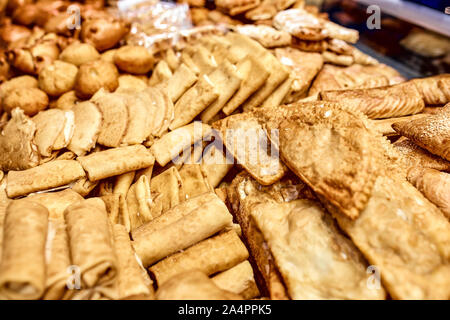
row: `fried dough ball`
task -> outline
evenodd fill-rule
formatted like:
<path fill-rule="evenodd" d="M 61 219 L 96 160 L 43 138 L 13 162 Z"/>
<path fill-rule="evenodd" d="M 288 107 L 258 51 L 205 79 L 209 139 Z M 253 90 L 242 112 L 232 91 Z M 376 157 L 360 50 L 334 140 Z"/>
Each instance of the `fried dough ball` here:
<path fill-rule="evenodd" d="M 23 39 L 31 35 L 31 30 L 25 27 L 20 25 L 10 24 L 6 24 L 0 28 L 0 39 L 4 42 L 8 44 L 12 43 L 21 39 Z"/>
<path fill-rule="evenodd" d="M 15 10 L 14 11 L 12 16 L 15 23 L 16 23 L 27 26 L 32 25 L 35 21 L 38 13 L 38 9 L 35 4 L 31 3 L 30 4 L 26 4 L 23 6 L 19 7 Z"/>
<path fill-rule="evenodd" d="M 38 26 L 44 27 L 47 22 L 54 16 L 67 12 L 67 8 L 70 4 L 70 2 L 64 1 L 45 0 L 41 0 L 36 3 L 36 8 L 37 6 L 38 13 L 36 17 L 35 22 Z"/>
<path fill-rule="evenodd" d="M 114 63 L 114 56 L 117 50 L 118 49 L 111 49 L 106 51 L 101 54 L 101 59 L 109 62 Z"/>
<path fill-rule="evenodd" d="M 11 65 L 25 73 L 38 75 L 37 74 L 44 68 L 48 65 L 52 64 L 54 60 L 58 59 L 59 53 L 59 47 L 55 41 L 41 41 L 29 48 L 17 48 L 13 49 L 8 52 L 8 59 Z"/>
<path fill-rule="evenodd" d="M 7 95 L 8 95 L 13 91 L 17 89 L 26 88 L 36 88 L 38 87 L 38 83 L 37 79 L 33 77 L 28 75 L 24 75 L 24 76 L 15 77 L 10 80 L 5 82 L 0 85 L 0 100 L 3 102 Z"/>
<path fill-rule="evenodd" d="M 117 50 L 114 56 L 114 62 L 119 69 L 125 72 L 136 74 L 145 74 L 149 72 L 153 67 L 155 60 L 152 54 L 144 47 L 140 46 L 127 45 L 122 47 Z"/>
<path fill-rule="evenodd" d="M 63 13 L 58 15 L 53 16 L 45 23 L 44 28 L 46 32 L 52 32 L 61 35 L 67 36 L 71 36 L 73 32 L 74 31 L 69 28 L 68 27 L 68 19 L 70 19 L 71 15 L 67 13 Z"/>
<path fill-rule="evenodd" d="M 73 90 L 67 92 L 60 96 L 53 107 L 56 108 L 64 110 L 68 110 L 72 109 L 75 104 L 81 101 L 76 95 L 76 92 Z"/>
<path fill-rule="evenodd" d="M 47 66 L 40 72 L 39 77 L 39 87 L 49 95 L 52 96 L 59 96 L 73 89 L 77 75 L 78 69 L 75 65 L 63 61 L 55 60 L 51 65 Z"/>
<path fill-rule="evenodd" d="M 144 90 L 148 87 L 147 82 L 143 80 L 136 76 L 126 74 L 124 75 L 120 75 L 119 78 L 119 86 L 116 91 L 116 92 L 121 91 L 126 91 L 131 90 L 137 92 Z"/>
<path fill-rule="evenodd" d="M 47 94 L 43 91 L 37 88 L 21 88 L 14 90 L 7 95 L 3 101 L 3 107 L 6 112 L 11 113 L 12 110 L 17 107 L 24 110 L 25 115 L 32 116 L 43 110 L 48 106 L 49 100 Z"/>
<path fill-rule="evenodd" d="M 97 60 L 92 62 L 87 63 L 80 66 L 76 79 L 75 90 L 78 97 L 84 99 L 88 99 L 101 88 L 103 88 L 111 92 L 117 88 L 119 84 L 118 80 L 119 74 L 117 69 L 114 64 L 101 60 Z"/>
<path fill-rule="evenodd" d="M 89 62 L 94 61 L 100 58 L 100 55 L 96 49 L 92 45 L 85 43 L 74 42 L 64 49 L 60 55 L 60 60 L 71 63 L 72 64 L 78 66 Z"/>
<path fill-rule="evenodd" d="M 82 23 L 81 34 L 81 39 L 85 42 L 93 45 L 97 50 L 101 52 L 111 48 L 115 46 L 129 31 L 129 27 L 123 22 L 119 20 L 112 18 L 103 18 L 88 19 Z"/>

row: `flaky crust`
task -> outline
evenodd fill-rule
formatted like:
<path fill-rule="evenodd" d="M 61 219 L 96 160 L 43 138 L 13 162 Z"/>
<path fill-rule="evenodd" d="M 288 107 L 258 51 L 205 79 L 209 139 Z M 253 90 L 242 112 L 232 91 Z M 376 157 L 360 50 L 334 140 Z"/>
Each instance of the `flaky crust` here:
<path fill-rule="evenodd" d="M 426 149 L 432 153 L 440 156 L 445 159 L 450 161 L 450 104 L 448 104 L 439 112 L 433 115 L 419 119 L 413 120 L 412 121 L 395 123 L 392 126 L 398 133 L 405 136 L 418 145 Z"/>
<path fill-rule="evenodd" d="M 378 138 L 366 125 L 366 121 L 362 115 L 342 107 L 335 103 L 317 103 L 299 103 L 266 110 L 259 110 L 255 112 L 260 121 L 266 120 L 266 128 L 271 129 L 279 129 L 279 146 L 281 158 L 291 170 L 310 186 L 317 193 L 325 197 L 349 217 L 354 219 L 365 206 L 376 178 L 382 168 L 382 153 Z"/>
<path fill-rule="evenodd" d="M 425 106 L 424 102 L 417 88 L 412 82 L 390 86 L 367 89 L 358 89 L 331 91 L 324 91 L 320 93 L 321 100 L 338 102 L 356 111 L 357 110 L 362 112 L 372 119 L 395 117 L 414 114 L 421 112 Z"/>

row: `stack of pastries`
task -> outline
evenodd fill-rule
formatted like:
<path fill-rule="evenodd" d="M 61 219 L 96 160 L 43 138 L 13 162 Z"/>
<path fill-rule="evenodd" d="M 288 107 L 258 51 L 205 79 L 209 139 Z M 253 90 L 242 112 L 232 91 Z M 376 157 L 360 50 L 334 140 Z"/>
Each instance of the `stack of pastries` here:
<path fill-rule="evenodd" d="M 203 1 L 188 1 L 195 28 L 180 31 L 180 42 L 156 48 L 143 47 L 128 36 L 133 22 L 100 1 L 1 1 L 0 44 L 0 299 L 331 299 L 450 299 L 450 74 L 407 80 L 395 70 L 354 48 L 359 32 L 338 25 L 302 1 L 215 1 L 215 10 L 205 9 Z M 72 29 L 73 12 L 79 13 L 80 25 Z M 221 31 L 204 25 L 221 23 Z"/>

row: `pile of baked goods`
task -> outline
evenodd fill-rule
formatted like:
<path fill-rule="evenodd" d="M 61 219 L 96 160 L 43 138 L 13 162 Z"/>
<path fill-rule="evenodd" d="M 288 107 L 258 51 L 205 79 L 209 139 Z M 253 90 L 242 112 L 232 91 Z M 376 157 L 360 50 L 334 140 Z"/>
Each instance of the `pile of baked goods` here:
<path fill-rule="evenodd" d="M 70 2 L 9 0 L 1 2 L 0 115 L 0 299 L 450 299 L 450 113 L 450 74 L 407 81 L 395 70 L 354 48 L 359 33 L 330 22 L 327 16 L 299 1 L 215 1 L 215 10 L 205 9 L 202 1 L 189 2 L 194 23 L 202 13 L 223 29 L 207 28 L 198 22 L 193 29 L 180 31 L 182 44 L 153 48 L 138 45 L 129 35 L 133 23 L 99 1 Z M 80 24 L 71 29 L 77 18 Z"/>

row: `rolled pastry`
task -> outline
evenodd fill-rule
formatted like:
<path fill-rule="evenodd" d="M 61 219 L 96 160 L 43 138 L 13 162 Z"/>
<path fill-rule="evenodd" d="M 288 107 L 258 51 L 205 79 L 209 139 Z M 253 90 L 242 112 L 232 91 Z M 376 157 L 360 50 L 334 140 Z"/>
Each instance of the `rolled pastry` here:
<path fill-rule="evenodd" d="M 215 203 L 219 200 L 217 196 L 212 192 L 188 199 L 180 204 L 172 208 L 160 216 L 136 229 L 132 231 L 132 238 L 136 241 L 140 239 L 144 240 L 146 236 L 173 223 L 177 221 L 186 215 L 190 214 L 194 210 L 198 209 L 208 203 Z"/>
<path fill-rule="evenodd" d="M 116 177 L 115 184 L 114 183 L 113 193 L 116 194 L 121 194 L 125 196 L 126 196 L 135 176 L 135 171 L 130 171 L 132 172 L 125 173 Z"/>
<path fill-rule="evenodd" d="M 159 197 L 155 198 L 155 205 L 152 209 L 152 216 L 155 217 L 159 216 L 162 213 L 184 201 L 186 198 L 183 181 L 178 171 L 175 167 L 171 167 L 158 175 L 151 180 L 150 188 L 152 192 L 159 194 Z"/>
<path fill-rule="evenodd" d="M 81 274 L 82 289 L 91 288 L 95 286 L 102 286 L 106 287 L 115 281 L 117 274 L 117 264 L 113 246 L 113 239 L 104 202 L 99 198 L 91 198 L 80 203 L 74 204 L 67 208 L 64 214 L 66 223 L 72 260 L 73 264 L 80 268 Z"/>
<path fill-rule="evenodd" d="M 113 226 L 118 269 L 118 277 L 119 299 L 124 299 L 138 297 L 145 297 L 152 298 L 154 294 L 151 280 L 146 272 L 137 260 L 138 259 L 131 245 L 129 234 L 124 226 L 117 224 Z"/>
<path fill-rule="evenodd" d="M 95 181 L 122 174 L 128 172 L 133 171 L 151 166 L 154 162 L 154 158 L 149 151 L 142 145 L 132 145 L 134 146 L 121 147 L 93 153 L 87 156 L 79 157 L 77 160 L 81 163 L 82 167 L 86 170 L 89 180 Z"/>
<path fill-rule="evenodd" d="M 216 285 L 220 288 L 240 295 L 245 299 L 252 299 L 260 295 L 259 291 L 254 278 L 253 270 L 248 260 L 246 260 L 227 270 L 222 272 L 211 278 Z"/>
<path fill-rule="evenodd" d="M 29 195 L 27 198 L 32 201 L 39 203 L 46 207 L 49 212 L 49 219 L 55 219 L 64 220 L 64 212 L 67 207 L 74 203 L 84 200 L 82 196 L 70 189 L 66 189 L 66 190 L 55 192 L 42 193 Z"/>
<path fill-rule="evenodd" d="M 56 160 L 41 165 L 37 167 L 21 171 L 9 171 L 6 190 L 8 197 L 12 198 L 28 194 L 34 192 L 46 190 L 66 185 L 77 180 L 85 176 L 85 172 L 78 162 L 74 160 Z"/>
<path fill-rule="evenodd" d="M 32 201 L 22 199 L 10 203 L 6 210 L 3 239 L 4 239 L 0 269 L 0 295 L 9 299 L 28 300 L 37 299 L 41 297 L 45 288 L 45 246 L 47 233 L 48 219 L 48 211 L 44 206 Z"/>
<path fill-rule="evenodd" d="M 159 165 L 164 166 L 174 159 L 184 150 L 188 148 L 193 144 L 200 140 L 210 136 L 212 131 L 210 126 L 199 122 L 195 122 L 172 131 L 153 143 L 151 150 Z"/>
<path fill-rule="evenodd" d="M 205 73 L 197 82 L 197 83 L 184 93 L 175 104 L 174 109 L 175 114 L 172 122 L 169 127 L 172 130 L 187 125 L 199 114 L 204 110 L 219 97 L 219 93 L 216 87 Z"/>
<path fill-rule="evenodd" d="M 145 176 L 141 176 L 130 188 L 127 195 L 126 199 L 130 221 L 130 226 L 131 230 L 132 230 L 153 219 L 151 210 L 152 200 L 151 196 L 150 189 L 149 179 Z"/>
<path fill-rule="evenodd" d="M 186 271 L 198 269 L 208 275 L 214 274 L 228 269 L 243 261 L 248 258 L 248 252 L 245 246 L 235 232 L 232 230 L 203 241 L 189 248 L 182 252 L 177 253 L 161 261 L 154 265 L 149 269 L 154 275 L 159 286 L 175 275 Z"/>
<path fill-rule="evenodd" d="M 146 267 L 171 254 L 184 249 L 202 240 L 207 238 L 221 230 L 226 226 L 232 223 L 232 217 L 224 203 L 217 199 L 217 200 L 206 204 L 194 210 L 180 219 L 137 240 L 132 244 L 142 261 L 144 266 Z"/>
<path fill-rule="evenodd" d="M 46 265 L 46 278 L 45 291 L 43 298 L 47 300 L 55 300 L 63 298 L 67 289 L 66 285 L 71 274 L 69 272 L 71 263 L 68 240 L 64 220 L 56 219 L 50 219 L 48 229 L 45 253 Z"/>

